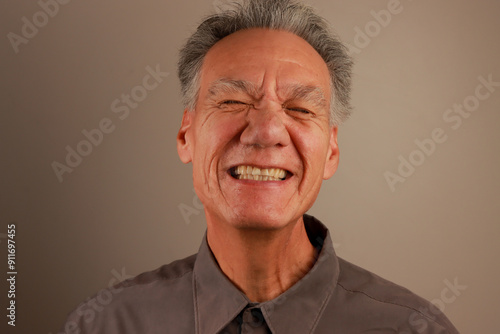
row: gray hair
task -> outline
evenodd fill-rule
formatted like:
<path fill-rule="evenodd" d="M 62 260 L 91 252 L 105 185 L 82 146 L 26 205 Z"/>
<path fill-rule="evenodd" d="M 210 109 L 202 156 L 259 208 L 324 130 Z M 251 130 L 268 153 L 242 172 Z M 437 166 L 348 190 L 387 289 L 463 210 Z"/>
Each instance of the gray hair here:
<path fill-rule="evenodd" d="M 199 92 L 200 73 L 204 58 L 210 48 L 223 38 L 237 31 L 254 28 L 263 28 L 288 31 L 302 38 L 312 46 L 324 60 L 329 70 L 331 81 L 333 103 L 331 103 L 330 118 L 331 124 L 338 125 L 348 118 L 351 112 L 350 100 L 352 60 L 344 44 L 330 31 L 329 26 L 325 19 L 316 14 L 313 8 L 309 6 L 294 0 L 243 0 L 238 2 L 233 1 L 228 8 L 217 13 L 209 16 L 202 22 L 180 51 L 180 58 L 178 64 L 178 75 L 180 80 L 184 106 L 190 110 L 194 110 Z"/>

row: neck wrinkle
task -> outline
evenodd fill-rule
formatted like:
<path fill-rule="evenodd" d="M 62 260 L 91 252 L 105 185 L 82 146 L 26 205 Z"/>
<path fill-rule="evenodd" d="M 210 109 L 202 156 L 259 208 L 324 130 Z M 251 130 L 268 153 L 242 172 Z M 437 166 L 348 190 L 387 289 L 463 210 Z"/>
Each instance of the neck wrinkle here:
<path fill-rule="evenodd" d="M 224 226 L 218 229 L 217 225 L 209 224 L 207 230 L 207 242 L 221 270 L 235 286 L 243 292 L 251 302 L 264 302 L 275 298 L 287 290 L 307 274 L 314 264 L 316 257 L 316 252 L 307 235 L 302 217 L 295 222 L 279 230 L 262 230 L 240 229 Z"/>

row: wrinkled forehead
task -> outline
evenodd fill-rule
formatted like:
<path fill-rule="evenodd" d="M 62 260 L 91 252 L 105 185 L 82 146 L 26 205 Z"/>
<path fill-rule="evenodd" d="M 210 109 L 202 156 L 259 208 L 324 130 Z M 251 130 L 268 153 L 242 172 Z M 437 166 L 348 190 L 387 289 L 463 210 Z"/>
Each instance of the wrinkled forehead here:
<path fill-rule="evenodd" d="M 323 100 L 329 102 L 331 81 L 328 68 L 323 59 L 309 43 L 300 37 L 287 31 L 256 28 L 254 29 L 241 30 L 230 35 L 217 42 L 207 53 L 202 66 L 201 76 L 212 93 L 223 90 L 244 90 L 256 95 L 262 94 L 265 89 L 265 80 L 270 77 L 279 79 L 276 84 L 280 91 L 296 95 L 315 94 Z"/>

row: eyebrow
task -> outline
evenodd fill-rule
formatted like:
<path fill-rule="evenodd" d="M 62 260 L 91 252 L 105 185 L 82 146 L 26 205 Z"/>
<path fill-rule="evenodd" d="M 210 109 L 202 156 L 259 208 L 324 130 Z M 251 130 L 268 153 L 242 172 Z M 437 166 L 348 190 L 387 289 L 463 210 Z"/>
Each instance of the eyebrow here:
<path fill-rule="evenodd" d="M 284 95 L 286 98 L 285 103 L 291 101 L 298 100 L 302 100 L 312 104 L 318 107 L 327 108 L 327 101 L 322 89 L 316 86 L 309 85 L 291 84 L 293 85 L 288 85 L 281 89 L 282 93 L 280 95 Z M 254 83 L 244 80 L 237 80 L 225 78 L 221 78 L 211 83 L 208 89 L 209 96 L 212 97 L 224 93 L 237 93 L 242 92 L 247 94 L 256 99 L 260 98 L 262 94 Z"/>
<path fill-rule="evenodd" d="M 257 98 L 259 94 L 258 90 L 254 84 L 248 81 L 242 80 L 237 80 L 225 78 L 221 78 L 212 83 L 208 88 L 209 96 L 214 96 L 218 95 L 222 93 L 234 93 L 243 92 L 255 98 Z"/>
<path fill-rule="evenodd" d="M 284 90 L 287 101 L 302 100 L 312 104 L 318 107 L 327 108 L 327 101 L 324 94 L 322 89 L 320 87 L 307 85 L 306 86 L 298 84 L 293 84 L 295 85 L 286 86 Z"/>

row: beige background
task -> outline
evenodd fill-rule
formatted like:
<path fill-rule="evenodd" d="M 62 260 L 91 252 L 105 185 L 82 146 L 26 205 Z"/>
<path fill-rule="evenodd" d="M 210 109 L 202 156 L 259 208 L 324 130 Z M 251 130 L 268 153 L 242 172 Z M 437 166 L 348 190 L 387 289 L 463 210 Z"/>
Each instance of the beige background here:
<path fill-rule="evenodd" d="M 17 327 L 7 329 L 5 314 L 0 317 L 2 333 L 56 333 L 69 310 L 104 286 L 119 272 L 134 275 L 196 252 L 206 225 L 193 192 L 189 166 L 184 166 L 176 156 L 175 137 L 182 111 L 176 74 L 177 51 L 204 14 L 213 9 L 213 1 L 74 1 L 60 6 L 59 12 L 15 53 L 7 37 L 9 31 L 20 35 L 24 17 L 31 19 L 42 8 L 34 1 L 4 1 L 1 5 L 1 127 L 0 233 L 6 233 L 6 224 L 17 221 L 18 276 L 17 287 Z M 336 175 L 324 185 L 312 213 L 329 225 L 340 256 L 408 288 L 428 299 L 440 299 L 446 280 L 468 286 L 453 302 L 445 304 L 445 312 L 462 333 L 498 333 L 497 314 L 500 308 L 499 227 L 499 200 L 500 86 L 455 130 L 442 119 L 447 109 L 473 95 L 480 75 L 500 82 L 500 2 L 493 0 L 469 1 L 401 0 L 402 11 L 377 33 L 372 12 L 387 9 L 388 0 L 352 1 L 317 0 L 311 1 L 334 26 L 345 42 L 356 47 L 356 29 L 373 28 L 369 46 L 351 50 L 356 59 L 353 96 L 354 116 L 340 129 L 341 165 Z M 53 161 L 64 163 L 67 145 L 75 148 L 84 137 L 81 131 L 96 128 L 103 118 L 109 118 L 116 128 L 60 183 L 51 167 Z M 414 141 L 429 138 L 434 128 L 442 128 L 447 138 L 393 193 L 383 176 L 386 171 L 397 172 L 400 154 L 407 159 L 417 147 Z M 123 121 L 109 107 L 114 100 L 143 82 L 147 67 L 159 65 L 161 70 L 172 73 Z M 2 277 L 2 315 L 6 310 L 5 265 L 1 263 Z M 1 259 L 5 259 L 5 235 L 0 234 Z M 180 214 L 179 206 L 193 213 L 187 220 Z"/>

